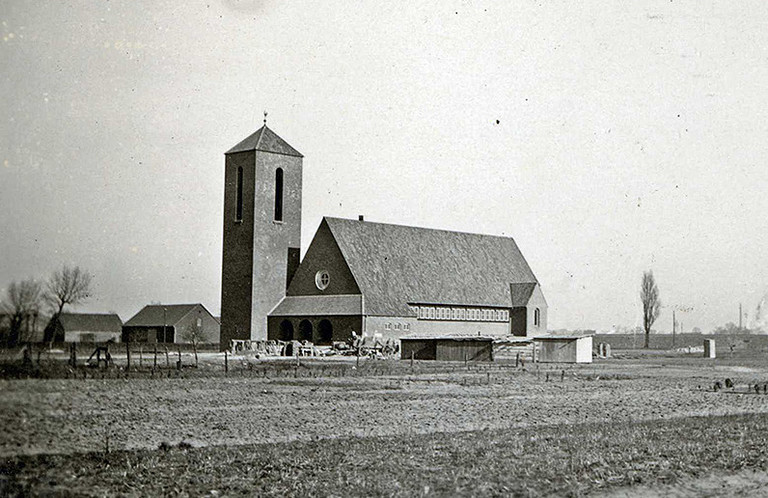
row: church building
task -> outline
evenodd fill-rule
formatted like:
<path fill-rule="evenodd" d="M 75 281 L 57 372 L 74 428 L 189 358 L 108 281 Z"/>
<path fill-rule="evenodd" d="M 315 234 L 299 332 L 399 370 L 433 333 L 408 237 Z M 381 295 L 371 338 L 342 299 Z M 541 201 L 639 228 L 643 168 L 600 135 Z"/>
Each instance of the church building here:
<path fill-rule="evenodd" d="M 416 335 L 431 336 L 462 335 L 501 337 L 512 335 L 530 337 L 546 334 L 547 305 L 536 277 L 512 238 L 414 227 L 326 217 L 322 221 L 300 265 L 299 260 L 301 216 L 302 155 L 274 133 L 265 125 L 226 153 L 225 170 L 224 235 L 222 285 L 221 348 L 228 348 L 230 339 L 257 340 L 307 340 L 322 346 L 351 338 L 352 332 L 384 340 Z"/>
<path fill-rule="evenodd" d="M 484 337 L 533 336 L 546 334 L 547 305 L 535 276 L 512 238 L 429 229 L 326 217 L 322 221 L 283 299 L 268 315 L 268 339 L 307 340 L 320 345 L 348 339 L 352 332 L 385 340 L 408 336 L 479 335 Z"/>

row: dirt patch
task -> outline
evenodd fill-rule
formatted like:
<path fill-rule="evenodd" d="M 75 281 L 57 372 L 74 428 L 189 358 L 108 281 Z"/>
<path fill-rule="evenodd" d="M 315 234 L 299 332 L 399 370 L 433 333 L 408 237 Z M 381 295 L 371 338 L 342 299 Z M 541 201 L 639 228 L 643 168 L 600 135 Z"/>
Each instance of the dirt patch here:
<path fill-rule="evenodd" d="M 690 498 L 732 496 L 755 497 L 768 497 L 768 473 L 763 471 L 745 470 L 741 472 L 730 474 L 718 474 L 699 477 L 682 479 L 673 484 L 649 486 L 635 486 L 616 489 L 593 495 L 600 497 L 627 498 Z"/>

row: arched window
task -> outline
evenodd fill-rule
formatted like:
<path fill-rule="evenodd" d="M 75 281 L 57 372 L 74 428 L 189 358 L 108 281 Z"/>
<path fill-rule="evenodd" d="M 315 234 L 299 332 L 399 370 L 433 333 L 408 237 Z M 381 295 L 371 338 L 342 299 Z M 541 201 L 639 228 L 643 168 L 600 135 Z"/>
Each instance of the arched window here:
<path fill-rule="evenodd" d="M 299 341 L 313 341 L 313 328 L 311 323 L 307 320 L 302 320 L 299 325 Z"/>
<path fill-rule="evenodd" d="M 237 171 L 236 188 L 236 221 L 242 221 L 243 217 L 243 168 L 239 166 Z"/>
<path fill-rule="evenodd" d="M 540 324 L 540 309 L 538 308 L 536 308 L 534 312 L 534 325 L 538 327 Z"/>
<path fill-rule="evenodd" d="M 275 204 L 274 217 L 275 221 L 283 221 L 283 170 L 279 167 L 276 171 L 275 182 Z"/>
<path fill-rule="evenodd" d="M 285 341 L 289 341 L 293 340 L 294 330 L 293 324 L 288 320 L 283 320 L 280 325 L 280 340 Z"/>
<path fill-rule="evenodd" d="M 322 344 L 327 345 L 331 344 L 333 339 L 333 329 L 332 325 L 330 321 L 326 319 L 321 320 L 318 326 L 319 332 L 319 340 L 318 344 Z"/>

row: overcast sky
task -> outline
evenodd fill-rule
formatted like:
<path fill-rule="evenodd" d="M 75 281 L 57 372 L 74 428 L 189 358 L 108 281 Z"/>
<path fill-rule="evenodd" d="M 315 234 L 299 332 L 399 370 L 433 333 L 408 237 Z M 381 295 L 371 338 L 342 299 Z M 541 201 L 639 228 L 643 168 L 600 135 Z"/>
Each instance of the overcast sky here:
<path fill-rule="evenodd" d="M 224 151 L 260 127 L 264 108 L 269 111 L 269 127 L 304 154 L 303 249 L 308 245 L 323 215 L 353 218 L 364 213 L 366 220 L 514 236 L 540 282 L 550 307 L 549 328 L 598 328 L 641 325 L 639 290 L 643 270 L 654 269 L 664 306 L 658 328 L 671 330 L 671 306 L 689 309 L 678 315 L 687 330 L 737 322 L 740 301 L 750 316 L 768 288 L 768 5 L 765 1 L 553 2 L 300 2 L 213 0 L 207 2 L 117 1 L 50 2 L 13 0 L 0 4 L 2 39 L 0 46 L 0 292 L 14 279 L 43 278 L 64 263 L 81 265 L 94 274 L 95 295 L 82 311 L 117 311 L 125 321 L 148 302 L 201 302 L 217 315 L 220 307 Z"/>

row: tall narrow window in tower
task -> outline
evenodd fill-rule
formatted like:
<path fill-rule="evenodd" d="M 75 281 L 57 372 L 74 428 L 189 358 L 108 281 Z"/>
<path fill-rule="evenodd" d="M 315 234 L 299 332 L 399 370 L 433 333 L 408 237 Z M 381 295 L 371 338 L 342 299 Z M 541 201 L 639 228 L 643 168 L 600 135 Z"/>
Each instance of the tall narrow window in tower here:
<path fill-rule="evenodd" d="M 236 197 L 236 221 L 242 221 L 243 217 L 243 168 L 238 166 L 237 174 Z"/>
<path fill-rule="evenodd" d="M 274 217 L 275 221 L 283 221 L 283 171 L 281 167 L 276 170 L 275 185 L 275 210 Z"/>

